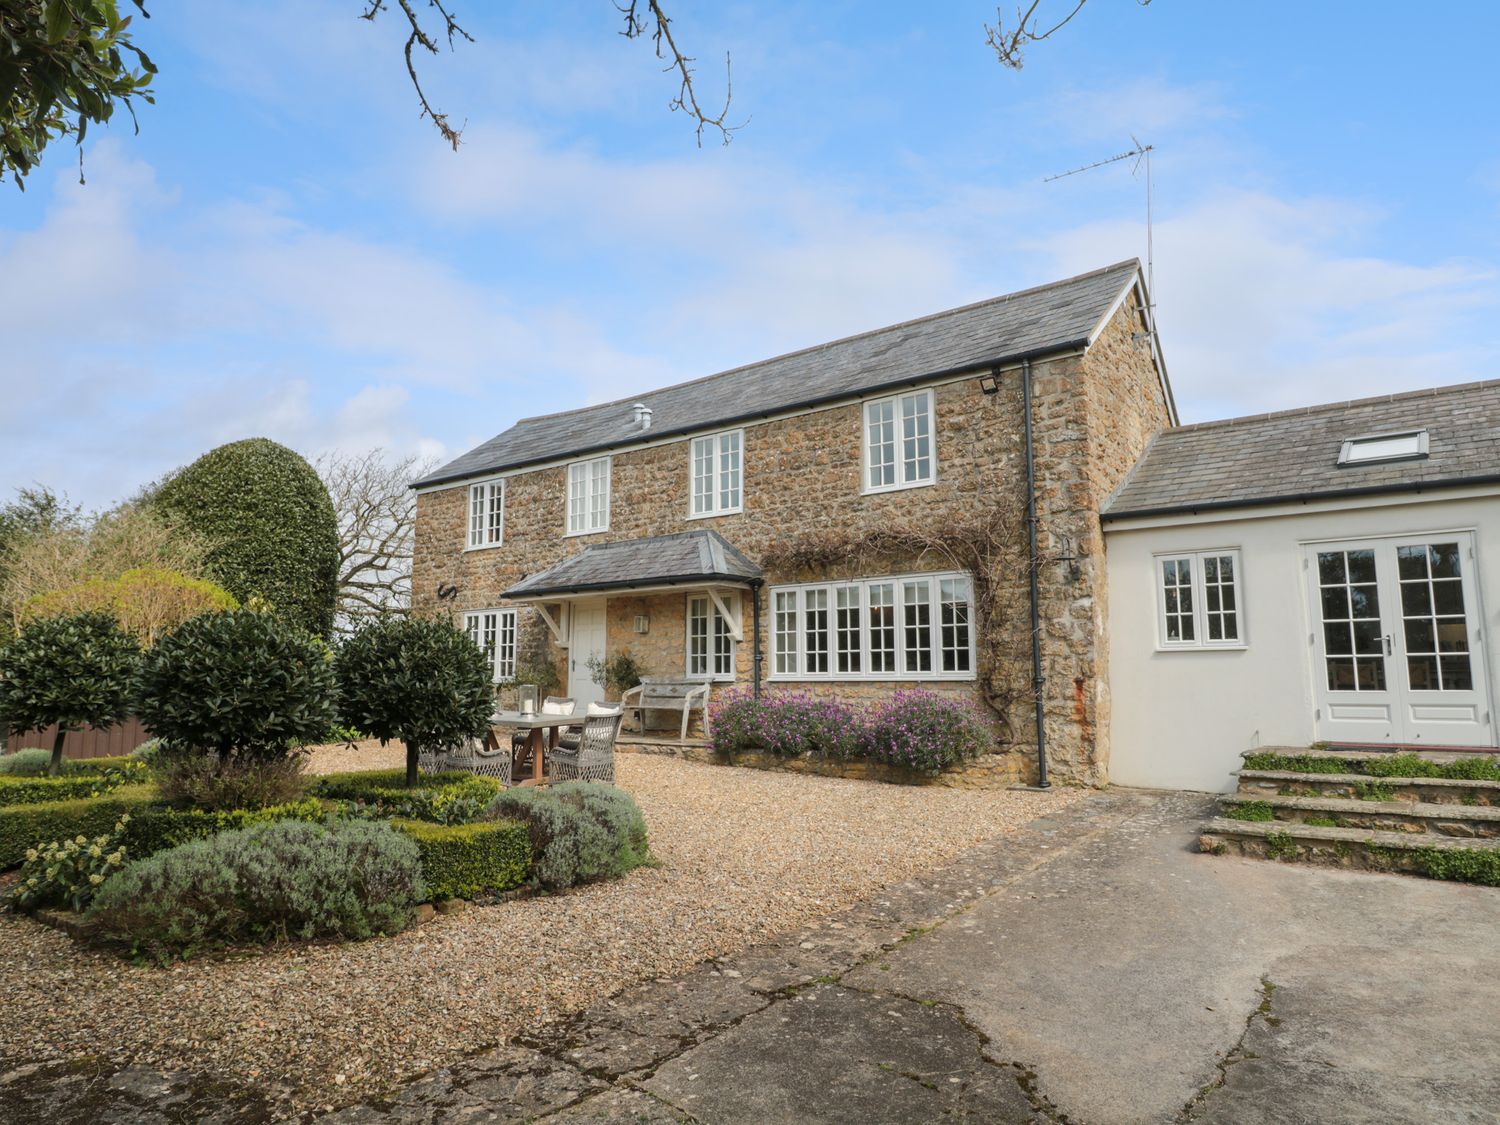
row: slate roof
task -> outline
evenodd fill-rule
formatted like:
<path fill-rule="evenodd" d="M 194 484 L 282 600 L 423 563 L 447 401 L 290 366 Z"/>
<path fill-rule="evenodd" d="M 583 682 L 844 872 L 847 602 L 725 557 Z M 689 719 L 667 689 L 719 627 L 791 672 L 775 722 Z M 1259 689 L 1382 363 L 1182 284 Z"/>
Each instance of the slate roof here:
<path fill-rule="evenodd" d="M 1103 509 L 1103 519 L 1256 505 L 1288 500 L 1407 491 L 1459 483 L 1500 482 L 1500 380 L 1486 381 L 1179 427 L 1160 432 Z M 1340 466 L 1337 458 L 1345 439 L 1426 428 L 1430 438 L 1427 458 Z"/>
<path fill-rule="evenodd" d="M 954 373 L 1088 345 L 1123 293 L 1139 277 L 1140 263 L 1133 259 L 1071 278 L 832 342 L 692 381 L 594 406 L 526 419 L 412 484 L 421 487 L 607 449 L 652 437 L 671 436 Z M 654 412 L 650 430 L 643 431 L 631 406 L 640 401 Z"/>
<path fill-rule="evenodd" d="M 762 578 L 761 569 L 719 534 L 708 529 L 653 537 L 590 545 L 581 552 L 519 582 L 504 593 L 505 598 L 531 598 L 606 589 L 662 587 L 692 583 L 718 581 L 742 585 Z"/>

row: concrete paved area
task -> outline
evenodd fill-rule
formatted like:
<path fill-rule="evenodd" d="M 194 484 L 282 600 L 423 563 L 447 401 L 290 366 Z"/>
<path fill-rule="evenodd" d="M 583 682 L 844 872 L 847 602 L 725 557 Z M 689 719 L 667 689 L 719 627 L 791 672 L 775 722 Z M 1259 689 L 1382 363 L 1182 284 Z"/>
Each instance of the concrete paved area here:
<path fill-rule="evenodd" d="M 1500 1122 L 1500 890 L 1200 855 L 1192 847 L 1210 804 L 1205 797 L 1120 791 L 1105 792 L 972 851 L 949 867 L 889 891 L 833 919 L 673 980 L 654 981 L 613 998 L 570 1022 L 423 1077 L 380 1101 L 333 1110 L 321 1120 L 346 1123 L 485 1121 L 798 1123 L 1010 1122 L 1129 1123 Z M 7 1121 L 252 1122 L 279 1119 L 275 1105 L 207 1080 L 126 1072 L 82 1075 L 76 1067 L 0 1073 L 0 1117 Z"/>

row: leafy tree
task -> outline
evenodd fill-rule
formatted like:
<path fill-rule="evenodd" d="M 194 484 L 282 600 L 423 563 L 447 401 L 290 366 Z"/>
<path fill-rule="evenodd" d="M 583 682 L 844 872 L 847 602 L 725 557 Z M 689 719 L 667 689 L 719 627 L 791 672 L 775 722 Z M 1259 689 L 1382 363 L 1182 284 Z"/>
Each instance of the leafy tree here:
<path fill-rule="evenodd" d="M 337 518 L 327 490 L 311 466 L 295 452 L 268 439 L 254 438 L 217 447 L 158 486 L 146 499 L 152 508 L 181 523 L 208 543 L 205 566 L 210 576 L 244 605 L 257 599 L 294 624 L 319 637 L 327 637 L 332 630 L 339 570 L 339 539 Z"/>
<path fill-rule="evenodd" d="M 32 730 L 58 724 L 48 776 L 59 775 L 66 732 L 81 726 L 108 727 L 128 715 L 132 685 L 139 659 L 139 645 L 106 613 L 86 612 L 41 620 L 28 625 L 0 653 L 0 718 L 16 730 Z"/>
<path fill-rule="evenodd" d="M 341 644 L 336 661 L 341 720 L 384 742 L 399 738 L 407 749 L 406 785 L 415 786 L 420 751 L 448 746 L 485 733 L 494 703 L 489 660 L 467 635 L 445 620 L 392 616 L 367 625 Z"/>
<path fill-rule="evenodd" d="M 318 742 L 335 719 L 335 683 L 331 655 L 326 645 L 277 615 L 245 609 L 194 617 L 162 637 L 141 659 L 136 713 L 144 724 L 178 752 L 197 751 L 214 754 L 220 764 L 283 760 L 294 749 Z"/>
<path fill-rule="evenodd" d="M 150 85 L 157 69 L 146 54 L 132 42 L 129 29 L 133 16 L 120 14 L 116 0 L 0 0 L 0 180 L 9 172 L 22 189 L 26 175 L 39 163 L 43 148 L 52 138 L 73 135 L 81 147 L 90 123 L 108 123 L 119 104 L 134 116 L 133 99 L 154 102 Z M 146 15 L 142 0 L 132 0 L 142 15 Z"/>
<path fill-rule="evenodd" d="M 200 614 L 237 609 L 240 604 L 223 588 L 205 579 L 190 578 L 177 571 L 156 567 L 130 569 L 115 579 L 94 579 L 32 598 L 23 607 L 23 616 L 32 619 L 96 609 L 109 614 L 145 648 L 152 647 L 160 635 Z"/>

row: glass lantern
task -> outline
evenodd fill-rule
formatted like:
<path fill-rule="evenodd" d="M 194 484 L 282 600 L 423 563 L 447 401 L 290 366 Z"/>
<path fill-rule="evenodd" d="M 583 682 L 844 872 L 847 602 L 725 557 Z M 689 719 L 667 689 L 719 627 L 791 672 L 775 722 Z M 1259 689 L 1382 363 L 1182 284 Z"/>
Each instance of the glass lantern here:
<path fill-rule="evenodd" d="M 534 684 L 521 684 L 519 688 L 519 709 L 521 714 L 529 716 L 536 715 L 538 708 L 538 687 Z"/>

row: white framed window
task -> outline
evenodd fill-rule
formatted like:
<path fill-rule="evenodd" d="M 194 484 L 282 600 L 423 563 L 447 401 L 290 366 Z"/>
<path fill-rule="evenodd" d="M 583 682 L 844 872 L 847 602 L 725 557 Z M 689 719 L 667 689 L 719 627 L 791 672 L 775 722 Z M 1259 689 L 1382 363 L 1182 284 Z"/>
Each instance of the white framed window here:
<path fill-rule="evenodd" d="M 689 518 L 734 513 L 742 510 L 742 464 L 743 430 L 734 430 L 695 439 L 690 443 L 691 498 Z"/>
<path fill-rule="evenodd" d="M 772 588 L 772 679 L 891 680 L 971 679 L 976 675 L 971 580 L 963 573 L 941 573 L 777 587 Z"/>
<path fill-rule="evenodd" d="M 689 595 L 687 602 L 687 641 L 686 670 L 688 678 L 712 680 L 733 680 L 735 674 L 736 646 L 730 631 L 729 623 L 707 595 Z M 731 595 L 723 599 L 731 614 L 739 613 L 737 598 Z"/>
<path fill-rule="evenodd" d="M 502 545 L 503 533 L 505 483 L 502 478 L 471 484 L 469 488 L 469 497 L 466 548 L 473 549 Z"/>
<path fill-rule="evenodd" d="M 517 614 L 515 609 L 490 609 L 465 613 L 464 627 L 469 636 L 490 660 L 494 683 L 508 682 L 515 677 L 516 661 Z"/>
<path fill-rule="evenodd" d="M 1367 435 L 1345 440 L 1341 445 L 1338 464 L 1342 466 L 1424 458 L 1428 456 L 1429 443 L 1427 430 L 1422 429 L 1409 431 Z"/>
<path fill-rule="evenodd" d="M 867 402 L 864 408 L 864 485 L 867 492 L 885 491 L 930 484 L 935 481 L 936 460 L 933 436 L 933 398 L 931 390 L 924 390 Z"/>
<path fill-rule="evenodd" d="M 1237 548 L 1156 555 L 1154 561 L 1160 647 L 1173 649 L 1245 646 L 1240 555 Z"/>
<path fill-rule="evenodd" d="M 611 460 L 607 456 L 569 464 L 567 478 L 566 533 L 570 535 L 587 534 L 607 530 L 609 524 Z"/>

